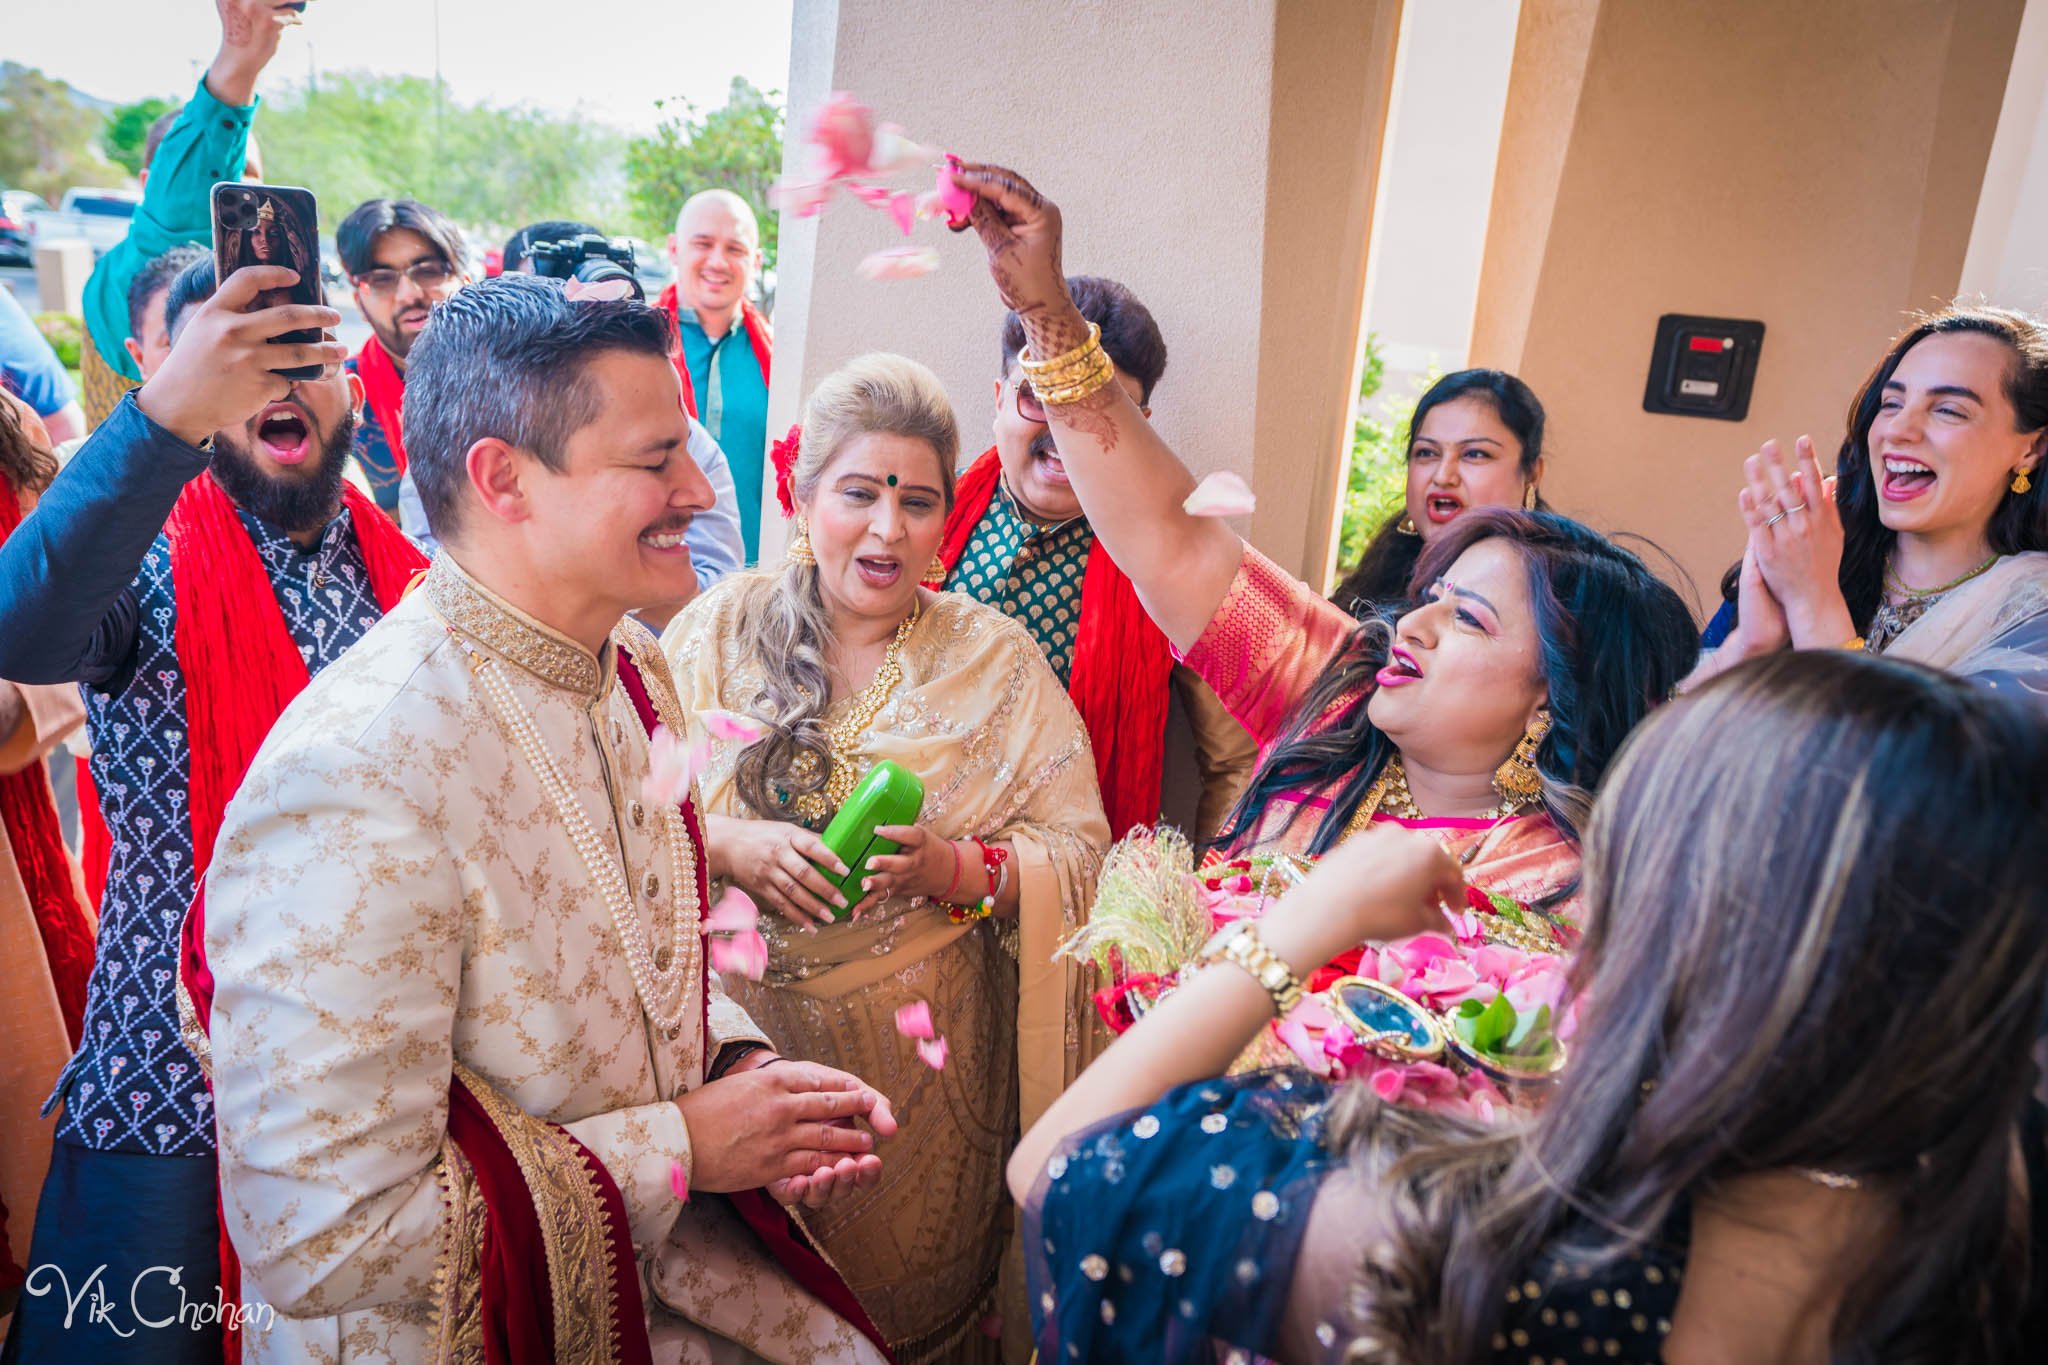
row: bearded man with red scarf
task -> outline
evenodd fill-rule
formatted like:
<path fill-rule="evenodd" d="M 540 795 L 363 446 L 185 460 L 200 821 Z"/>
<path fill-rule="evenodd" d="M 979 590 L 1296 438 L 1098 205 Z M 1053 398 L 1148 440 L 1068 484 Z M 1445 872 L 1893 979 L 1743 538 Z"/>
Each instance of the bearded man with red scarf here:
<path fill-rule="evenodd" d="M 176 988 L 180 924 L 211 858 L 227 801 L 284 705 L 390 609 L 425 561 L 390 520 L 342 481 L 362 387 L 338 369 L 346 351 L 338 342 L 271 343 L 285 331 L 336 327 L 334 310 L 302 304 L 247 311 L 260 294 L 296 278 L 284 267 L 245 267 L 215 292 L 213 262 L 202 259 L 177 276 L 165 305 L 172 350 L 148 382 L 119 402 L 0 550 L 0 676 L 27 683 L 82 683 L 94 776 L 114 847 L 80 1042 L 45 1109 L 63 1104 L 7 1360 L 220 1360 L 216 1147 L 211 1099 L 196 1058 L 181 1044 Z M 309 365 L 321 377 L 293 382 L 273 371 Z"/>
<path fill-rule="evenodd" d="M 1194 734 L 1202 788 L 1193 804 L 1197 836 L 1216 831 L 1250 775 L 1256 747 L 1204 682 L 1174 660 L 1167 639 L 1151 621 L 1131 584 L 1096 539 L 1065 473 L 1051 429 L 1017 361 L 1026 341 L 1020 319 L 1011 312 L 1002 327 L 1003 374 L 995 383 L 994 445 L 960 475 L 939 556 L 946 570 L 943 585 L 1001 609 L 1027 626 L 1072 698 L 1091 736 L 1103 800 L 1113 837 L 1160 821 L 1170 687 L 1178 693 Z M 1085 318 L 1098 326 L 1117 379 L 1149 418 L 1149 399 L 1166 368 L 1167 348 L 1153 316 L 1128 288 L 1104 277 L 1070 277 L 1068 287 Z"/>

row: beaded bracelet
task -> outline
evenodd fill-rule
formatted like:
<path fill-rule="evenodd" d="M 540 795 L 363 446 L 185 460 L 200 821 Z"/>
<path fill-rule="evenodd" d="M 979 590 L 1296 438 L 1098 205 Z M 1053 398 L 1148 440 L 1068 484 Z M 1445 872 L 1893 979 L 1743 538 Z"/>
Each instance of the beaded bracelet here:
<path fill-rule="evenodd" d="M 1007 863 L 1010 851 L 999 846 L 992 846 L 977 839 L 973 841 L 982 854 L 983 866 L 989 880 L 989 890 L 978 902 L 967 906 L 948 906 L 948 919 L 958 925 L 992 916 L 997 901 L 1007 882 Z"/>

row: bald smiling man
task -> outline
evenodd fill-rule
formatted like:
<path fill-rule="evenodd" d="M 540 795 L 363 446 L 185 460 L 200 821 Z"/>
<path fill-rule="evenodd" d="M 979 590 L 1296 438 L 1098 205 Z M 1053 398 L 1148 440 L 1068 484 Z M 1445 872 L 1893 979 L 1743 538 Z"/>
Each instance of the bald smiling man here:
<path fill-rule="evenodd" d="M 737 494 L 746 563 L 758 561 L 767 435 L 767 404 L 772 337 L 767 320 L 748 299 L 762 266 L 757 220 L 746 200 L 729 190 L 713 189 L 694 194 L 683 206 L 667 244 L 677 279 L 655 302 L 675 318 L 682 345 L 678 368 L 693 412 L 719 443 L 730 463 Z"/>

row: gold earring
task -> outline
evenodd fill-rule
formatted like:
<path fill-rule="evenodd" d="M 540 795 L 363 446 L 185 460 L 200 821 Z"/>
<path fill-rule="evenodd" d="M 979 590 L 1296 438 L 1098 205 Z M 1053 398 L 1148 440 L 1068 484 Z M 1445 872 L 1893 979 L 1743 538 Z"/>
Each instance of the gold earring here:
<path fill-rule="evenodd" d="M 788 560 L 793 564 L 809 566 L 816 566 L 817 560 L 808 533 L 807 522 L 802 518 L 797 518 L 797 535 L 789 545 L 786 552 Z"/>
<path fill-rule="evenodd" d="M 943 585 L 950 569 L 941 555 L 935 554 L 923 582 L 935 585 Z"/>
<path fill-rule="evenodd" d="M 2013 493 L 2017 495 L 2022 495 L 2030 491 L 2032 484 L 2029 470 L 2023 468 L 2016 471 L 2010 486 Z"/>
<path fill-rule="evenodd" d="M 1411 516 L 1404 515 L 1397 524 L 1395 529 L 1402 534 L 1413 536 L 1419 534 L 1416 525 Z"/>
<path fill-rule="evenodd" d="M 1526 485 L 1523 500 L 1523 510 L 1533 511 L 1539 509 L 1540 499 L 1536 485 L 1532 482 Z"/>
<path fill-rule="evenodd" d="M 1534 802 L 1541 794 L 1541 779 L 1536 764 L 1536 757 L 1541 744 L 1552 726 L 1548 710 L 1539 711 L 1507 760 L 1496 769 L 1492 784 L 1504 808 L 1513 809 Z"/>

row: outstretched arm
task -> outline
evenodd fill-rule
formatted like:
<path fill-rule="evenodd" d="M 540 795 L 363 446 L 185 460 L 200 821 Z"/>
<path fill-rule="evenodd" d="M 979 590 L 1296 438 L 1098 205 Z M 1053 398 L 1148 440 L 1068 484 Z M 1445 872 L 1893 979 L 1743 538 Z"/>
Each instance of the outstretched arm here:
<path fill-rule="evenodd" d="M 1218 519 L 1190 516 L 1181 506 L 1197 482 L 1119 384 L 1110 383 L 1077 403 L 1047 406 L 1048 418 L 1060 455 L 1094 532 L 1134 584 L 1149 614 L 1179 650 L 1191 648 L 1217 611 L 1237 574 L 1243 551 L 1242 539 Z M 1022 320 L 1033 359 L 1053 359 L 1088 341 L 1088 325 L 1068 295 L 1061 263 L 1060 211 L 1013 171 L 972 163 L 955 172 L 955 182 L 979 196 L 970 217 L 987 250 L 991 273 L 1005 302 Z"/>

